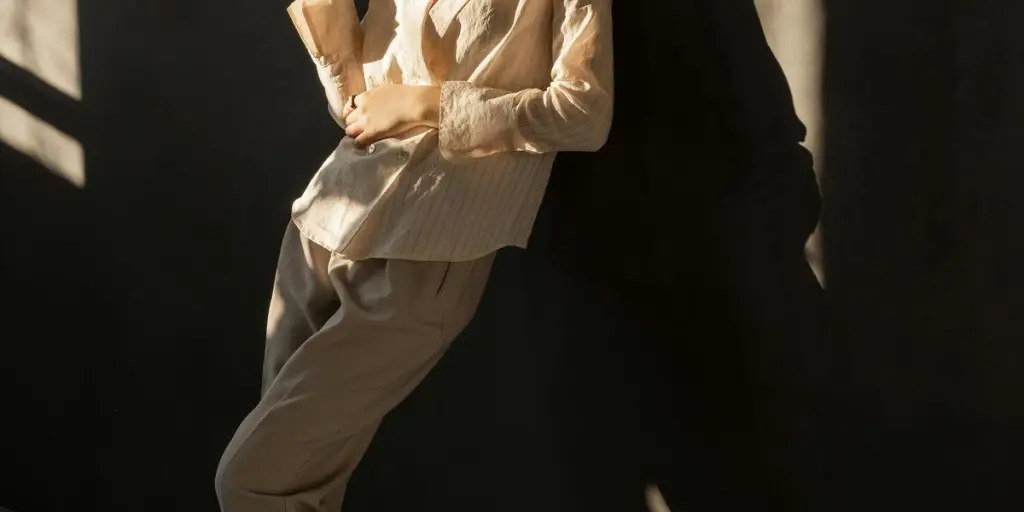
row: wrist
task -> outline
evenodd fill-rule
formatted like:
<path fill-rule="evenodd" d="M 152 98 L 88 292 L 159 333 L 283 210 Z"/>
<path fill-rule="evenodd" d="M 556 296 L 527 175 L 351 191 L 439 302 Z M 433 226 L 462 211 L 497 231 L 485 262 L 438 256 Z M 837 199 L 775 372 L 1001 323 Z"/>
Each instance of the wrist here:
<path fill-rule="evenodd" d="M 440 115 L 440 108 L 441 88 L 438 86 L 421 86 L 419 93 L 419 100 L 420 118 L 425 125 L 435 128 L 439 127 Z"/>

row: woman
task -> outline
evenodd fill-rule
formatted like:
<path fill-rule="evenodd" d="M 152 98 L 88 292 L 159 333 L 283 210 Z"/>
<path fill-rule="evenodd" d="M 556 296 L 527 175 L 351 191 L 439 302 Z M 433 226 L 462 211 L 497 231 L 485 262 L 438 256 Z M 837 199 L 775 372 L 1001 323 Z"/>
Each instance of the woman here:
<path fill-rule="evenodd" d="M 332 114 L 347 134 L 293 206 L 293 220 L 285 234 L 269 313 L 262 400 L 240 426 L 218 465 L 217 490 L 222 511 L 338 510 L 349 477 L 363 455 L 383 417 L 412 391 L 474 315 L 496 251 L 503 246 L 525 247 L 546 186 L 556 151 L 596 151 L 608 137 L 612 110 L 611 0 L 372 0 L 361 26 L 351 0 L 297 0 L 288 10 L 316 64 Z"/>

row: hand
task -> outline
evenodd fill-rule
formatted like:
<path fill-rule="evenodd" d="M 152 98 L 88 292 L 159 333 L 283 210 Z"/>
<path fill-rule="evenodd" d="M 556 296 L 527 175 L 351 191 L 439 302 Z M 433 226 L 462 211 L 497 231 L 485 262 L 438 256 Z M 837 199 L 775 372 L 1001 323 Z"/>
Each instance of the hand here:
<path fill-rule="evenodd" d="M 417 126 L 437 127 L 439 118 L 440 88 L 436 86 L 419 86 L 396 84 L 387 84 L 354 96 L 345 107 L 342 115 L 345 122 L 347 136 L 354 137 L 358 145 L 367 145 L 385 138 L 396 136 Z"/>

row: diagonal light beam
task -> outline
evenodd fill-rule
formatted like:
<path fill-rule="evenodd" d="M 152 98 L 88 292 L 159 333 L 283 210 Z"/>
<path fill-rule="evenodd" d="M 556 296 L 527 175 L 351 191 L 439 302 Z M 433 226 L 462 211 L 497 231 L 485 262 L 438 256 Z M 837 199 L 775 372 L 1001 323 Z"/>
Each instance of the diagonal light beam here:
<path fill-rule="evenodd" d="M 83 148 L 77 140 L 38 118 L 7 99 L 0 97 L 0 140 L 22 153 L 34 159 L 41 164 L 78 187 L 83 188 L 85 184 L 84 155 Z"/>
<path fill-rule="evenodd" d="M 82 96 L 80 71 L 77 0 L 0 0 L 0 56 L 26 70 L 58 90 L 72 98 L 80 101 Z"/>
<path fill-rule="evenodd" d="M 78 102 L 82 99 L 79 52 L 77 0 L 0 0 L 0 57 L 29 73 L 61 94 Z M 84 156 L 82 146 L 79 142 L 8 99 L 0 96 L 0 141 L 32 158 L 81 189 L 85 184 Z"/>

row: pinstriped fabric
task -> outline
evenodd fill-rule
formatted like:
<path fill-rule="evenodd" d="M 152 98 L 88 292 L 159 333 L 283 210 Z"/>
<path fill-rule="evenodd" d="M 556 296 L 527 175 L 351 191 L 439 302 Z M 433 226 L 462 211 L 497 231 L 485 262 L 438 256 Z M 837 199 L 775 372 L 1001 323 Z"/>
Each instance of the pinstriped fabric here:
<path fill-rule="evenodd" d="M 482 162 L 440 170 L 436 168 L 413 169 L 400 175 L 387 201 L 383 201 L 367 215 L 358 233 L 349 244 L 344 254 L 348 257 L 383 257 L 425 260 L 460 261 L 475 259 L 506 245 L 525 247 L 550 174 L 550 165 L 553 155 L 539 157 L 546 161 L 538 165 L 534 156 L 523 155 L 503 162 Z"/>
<path fill-rule="evenodd" d="M 335 12 L 329 20 L 305 20 L 312 26 L 331 26 L 330 38 L 305 42 L 317 64 L 332 110 L 357 91 L 383 83 L 432 84 L 441 86 L 440 127 L 435 130 L 419 130 L 402 137 L 380 141 L 367 148 L 358 148 L 350 139 L 343 139 L 293 206 L 293 219 L 300 230 L 311 240 L 350 259 L 379 258 L 452 261 L 474 260 L 507 245 L 526 247 L 558 151 L 587 151 L 599 149 L 607 136 L 612 116 L 611 0 L 396 0 L 392 11 L 373 1 L 361 25 L 335 26 L 353 18 L 349 0 L 295 0 L 302 5 L 329 2 L 330 10 L 304 9 L 302 13 Z M 352 71 L 350 62 L 360 62 L 360 70 Z M 408 20 L 422 19 L 420 26 Z"/>

